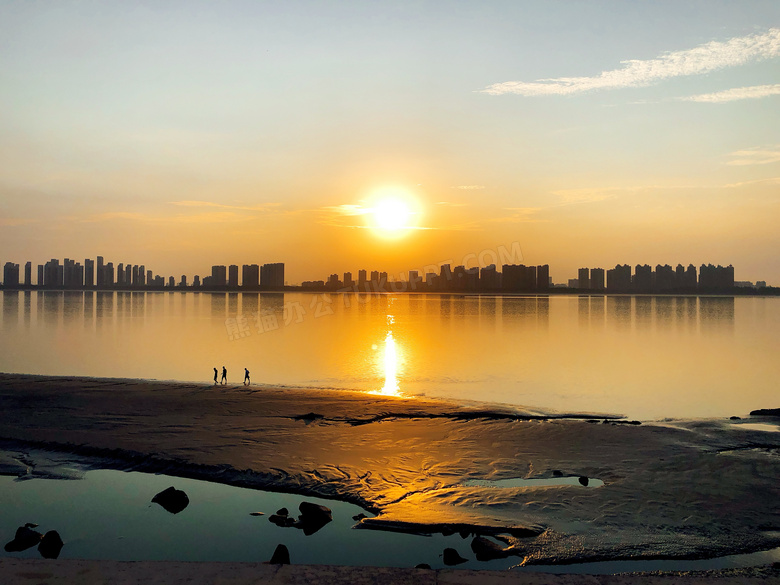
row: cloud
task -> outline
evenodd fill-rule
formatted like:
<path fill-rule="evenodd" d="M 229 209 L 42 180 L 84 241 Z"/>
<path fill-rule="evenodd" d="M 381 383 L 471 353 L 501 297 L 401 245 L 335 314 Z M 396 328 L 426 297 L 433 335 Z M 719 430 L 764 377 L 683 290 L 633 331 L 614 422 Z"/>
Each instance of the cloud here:
<path fill-rule="evenodd" d="M 758 148 L 736 151 L 730 154 L 734 159 L 726 163 L 728 165 L 738 166 L 757 165 L 780 162 L 780 149 L 775 147 L 770 149 Z"/>
<path fill-rule="evenodd" d="M 453 187 L 454 189 L 465 190 L 482 190 L 486 188 L 485 186 L 481 185 L 460 185 L 462 186 L 457 186 Z"/>
<path fill-rule="evenodd" d="M 776 95 L 780 95 L 780 84 L 752 86 L 728 89 L 723 91 L 706 94 L 702 94 L 679 98 L 680 101 L 688 101 L 708 103 L 723 103 L 740 100 L 749 99 L 757 99 Z"/>
<path fill-rule="evenodd" d="M 648 86 L 655 82 L 669 78 L 703 74 L 724 68 L 742 65 L 752 61 L 780 56 L 780 28 L 772 28 L 766 33 L 734 38 L 723 42 L 713 41 L 691 49 L 666 53 L 654 59 L 622 61 L 623 67 L 602 72 L 598 75 L 589 77 L 566 77 L 538 80 L 533 82 L 511 81 L 491 85 L 480 91 L 491 95 L 516 94 L 525 96 L 566 95 L 595 90 L 613 89 Z"/>
<path fill-rule="evenodd" d="M 344 204 L 336 206 L 328 206 L 321 208 L 324 210 L 333 212 L 339 215 L 350 216 L 356 216 L 369 214 L 374 212 L 373 208 L 352 204 Z"/>

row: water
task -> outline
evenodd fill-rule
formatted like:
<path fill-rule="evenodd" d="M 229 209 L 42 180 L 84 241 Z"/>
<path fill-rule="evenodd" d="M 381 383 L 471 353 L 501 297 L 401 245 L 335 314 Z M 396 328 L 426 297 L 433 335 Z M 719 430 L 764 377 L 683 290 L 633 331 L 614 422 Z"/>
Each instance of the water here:
<path fill-rule="evenodd" d="M 250 370 L 252 383 L 366 390 L 381 393 L 506 403 L 544 411 L 616 413 L 639 419 L 743 416 L 752 409 L 777 406 L 774 381 L 780 378 L 780 299 L 759 297 L 563 296 L 539 297 L 466 297 L 455 295 L 340 295 L 295 293 L 41 292 L 5 291 L 2 295 L 0 370 L 8 372 L 179 380 L 212 382 L 213 367 L 227 366 L 229 383 L 242 383 L 244 367 Z"/>
<path fill-rule="evenodd" d="M 470 547 L 471 537 L 403 534 L 384 531 L 351 529 L 356 523 L 351 517 L 366 512 L 353 505 L 335 501 L 248 489 L 183 478 L 102 469 L 83 472 L 65 468 L 58 474 L 81 479 L 34 479 L 19 481 L 7 476 L 0 476 L 0 539 L 4 544 L 13 539 L 16 528 L 30 522 L 36 523 L 41 533 L 56 529 L 65 544 L 58 557 L 62 559 L 161 560 L 259 562 L 268 561 L 278 543 L 286 544 L 293 564 L 320 564 L 362 566 L 409 567 L 425 562 L 435 569 L 445 567 L 441 555 L 445 548 L 454 548 L 466 561 L 457 568 L 591 574 L 664 570 L 697 570 L 757 566 L 780 561 L 780 549 L 701 560 L 646 560 L 597 562 L 562 565 L 519 566 L 524 557 L 516 556 L 488 561 L 477 561 Z M 328 506 L 333 512 L 333 521 L 309 537 L 296 528 L 280 528 L 268 521 L 268 516 L 284 506 L 296 517 L 299 503 L 304 500 Z M 191 504 L 174 516 L 150 501 L 154 495 L 172 485 L 186 492 Z M 6 552 L 0 549 L 0 557 L 41 558 L 34 546 L 22 552 Z M 252 516 L 256 512 L 265 512 L 263 516 Z"/>

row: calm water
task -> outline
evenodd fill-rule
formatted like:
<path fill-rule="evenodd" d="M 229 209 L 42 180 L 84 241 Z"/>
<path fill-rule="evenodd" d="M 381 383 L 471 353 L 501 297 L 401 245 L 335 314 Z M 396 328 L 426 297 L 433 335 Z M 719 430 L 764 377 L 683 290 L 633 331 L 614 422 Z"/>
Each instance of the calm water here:
<path fill-rule="evenodd" d="M 229 383 L 241 383 L 246 366 L 254 383 L 339 388 L 513 404 L 541 410 L 618 413 L 641 419 L 743 415 L 755 408 L 777 407 L 776 381 L 780 378 L 780 298 L 614 296 L 610 297 L 462 297 L 451 295 L 362 295 L 82 292 L 3 292 L 0 332 L 0 371 L 27 373 L 212 381 L 214 367 L 227 366 Z"/>

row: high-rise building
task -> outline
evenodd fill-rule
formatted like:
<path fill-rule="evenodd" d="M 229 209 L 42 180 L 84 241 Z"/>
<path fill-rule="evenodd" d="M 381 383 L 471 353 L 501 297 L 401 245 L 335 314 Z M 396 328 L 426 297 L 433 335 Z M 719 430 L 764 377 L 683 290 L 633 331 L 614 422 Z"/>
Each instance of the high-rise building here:
<path fill-rule="evenodd" d="M 84 286 L 89 289 L 94 288 L 95 282 L 95 264 L 94 260 L 90 259 L 85 259 L 84 266 Z"/>
<path fill-rule="evenodd" d="M 125 270 L 123 263 L 119 263 L 117 267 L 117 274 L 116 281 L 117 285 L 122 286 L 126 285 Z"/>
<path fill-rule="evenodd" d="M 102 288 L 104 285 L 104 258 L 101 256 L 97 256 L 97 268 L 96 272 L 97 282 L 97 288 Z M 48 281 L 46 285 L 49 286 Z M 46 279 L 48 280 L 48 275 Z"/>
<path fill-rule="evenodd" d="M 358 271 L 358 285 L 361 290 L 365 289 L 365 288 L 367 281 L 367 271 L 362 269 Z"/>
<path fill-rule="evenodd" d="M 243 265 L 242 270 L 242 288 L 251 290 L 259 288 L 259 273 L 260 269 L 258 264 L 253 264 L 251 265 Z"/>
<path fill-rule="evenodd" d="M 262 288 L 280 289 L 284 287 L 284 263 L 269 263 L 262 265 L 260 272 L 260 284 Z"/>
<path fill-rule="evenodd" d="M 9 261 L 5 263 L 4 267 L 3 276 L 3 284 L 5 288 L 15 288 L 19 286 L 19 265 Z"/>
<path fill-rule="evenodd" d="M 344 273 L 343 282 L 343 286 L 346 287 L 350 288 L 354 286 L 354 283 L 351 272 L 346 272 Z"/>
<path fill-rule="evenodd" d="M 52 259 L 46 263 L 44 267 L 44 286 L 47 288 L 58 288 L 62 286 L 62 281 L 60 277 L 60 265 L 58 259 Z"/>
<path fill-rule="evenodd" d="M 627 264 L 623 265 L 616 265 L 614 269 L 607 270 L 607 291 L 610 292 L 625 293 L 630 291 L 632 286 L 632 275 L 631 266 Z"/>
<path fill-rule="evenodd" d="M 187 288 L 187 277 L 186 275 L 182 275 L 181 278 L 179 285 L 179 287 L 185 288 L 186 286 Z"/>
<path fill-rule="evenodd" d="M 582 289 L 587 290 L 591 288 L 590 281 L 590 270 L 587 268 L 580 268 L 578 271 L 578 288 Z"/>
<path fill-rule="evenodd" d="M 409 271 L 408 280 L 409 285 L 408 290 L 413 291 L 418 290 L 421 286 L 422 281 L 419 276 L 419 272 L 415 270 Z"/>
<path fill-rule="evenodd" d="M 644 265 L 636 265 L 632 283 L 634 292 L 645 293 L 652 291 L 652 282 L 653 278 L 652 267 L 646 264 Z"/>
<path fill-rule="evenodd" d="M 594 268 L 590 270 L 590 289 L 596 291 L 605 291 L 605 270 L 602 268 Z"/>
<path fill-rule="evenodd" d="M 32 286 L 32 264 L 29 260 L 25 265 L 24 274 L 24 286 Z"/>
<path fill-rule="evenodd" d="M 193 278 L 193 285 L 192 283 L 193 288 L 199 288 L 201 285 L 201 283 L 199 275 L 195 275 Z"/>
<path fill-rule="evenodd" d="M 549 265 L 546 264 L 537 266 L 537 270 L 536 289 L 539 292 L 543 292 L 548 291 L 550 287 L 551 281 L 549 274 Z M 602 272 L 602 283 L 603 281 L 603 270 Z"/>
<path fill-rule="evenodd" d="M 126 286 L 131 286 L 133 278 L 132 265 L 129 263 L 125 265 L 124 279 L 123 284 Z"/>
<path fill-rule="evenodd" d="M 228 286 L 231 288 L 238 288 L 238 278 L 239 270 L 237 265 L 230 265 L 228 269 Z"/>
<path fill-rule="evenodd" d="M 37 286 L 40 287 L 44 286 L 44 266 L 42 265 L 38 265 L 37 268 Z"/>
<path fill-rule="evenodd" d="M 213 265 L 212 268 L 212 272 L 211 276 L 212 278 L 211 285 L 217 287 L 225 287 L 227 283 L 227 271 L 226 266 L 222 265 Z"/>
<path fill-rule="evenodd" d="M 482 268 L 480 272 L 480 289 L 488 291 L 494 291 L 500 289 L 501 284 L 500 275 L 498 272 L 495 264 L 491 264 Z"/>
<path fill-rule="evenodd" d="M 109 286 L 113 286 L 114 282 L 114 266 L 112 262 L 108 262 L 104 267 L 104 285 L 108 287 Z"/>

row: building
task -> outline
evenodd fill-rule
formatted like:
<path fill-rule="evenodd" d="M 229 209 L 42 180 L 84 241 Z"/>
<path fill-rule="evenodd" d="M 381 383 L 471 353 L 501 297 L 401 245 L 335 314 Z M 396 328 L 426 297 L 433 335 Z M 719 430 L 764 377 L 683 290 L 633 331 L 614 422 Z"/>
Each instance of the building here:
<path fill-rule="evenodd" d="M 632 275 L 631 266 L 627 264 L 623 265 L 616 265 L 614 269 L 607 270 L 607 291 L 614 293 L 623 293 L 630 292 L 632 285 Z"/>
<path fill-rule="evenodd" d="M 255 290 L 259 288 L 260 269 L 258 264 L 254 264 L 250 265 L 242 265 L 242 288 L 251 290 Z M 195 285 L 194 280 L 192 285 Z"/>
<path fill-rule="evenodd" d="M 25 265 L 24 276 L 24 285 L 28 287 L 32 285 L 32 264 L 29 260 Z"/>
<path fill-rule="evenodd" d="M 19 286 L 19 265 L 9 261 L 5 263 L 3 273 L 3 286 L 6 288 L 15 288 Z"/>
<path fill-rule="evenodd" d="M 491 264 L 482 268 L 481 267 L 479 282 L 481 290 L 492 291 L 498 291 L 501 287 L 501 274 L 498 272 L 495 264 Z"/>
<path fill-rule="evenodd" d="M 590 289 L 596 291 L 605 291 L 605 270 L 602 268 L 594 268 L 590 270 Z"/>
<path fill-rule="evenodd" d="M 95 282 L 95 264 L 94 260 L 90 259 L 85 259 L 84 266 L 84 286 L 89 289 L 94 288 Z"/>
<path fill-rule="evenodd" d="M 280 289 L 284 287 L 284 263 L 271 263 L 262 265 L 260 272 L 260 284 L 261 288 L 270 289 Z"/>
<path fill-rule="evenodd" d="M 645 293 L 652 291 L 653 277 L 652 267 L 646 264 L 644 265 L 636 265 L 635 272 L 632 282 L 634 292 Z"/>
<path fill-rule="evenodd" d="M 348 288 L 352 288 L 354 285 L 354 281 L 352 277 L 352 273 L 350 272 L 345 272 L 343 276 L 343 286 Z"/>
<path fill-rule="evenodd" d="M 96 272 L 97 284 L 97 288 L 102 288 L 104 285 L 104 258 L 101 256 L 97 256 L 97 267 Z M 50 286 L 47 282 L 46 287 Z M 46 279 L 48 280 L 48 275 L 46 275 Z"/>
<path fill-rule="evenodd" d="M 578 271 L 578 288 L 587 290 L 591 288 L 590 279 L 590 270 L 587 268 L 580 268 Z"/>
<path fill-rule="evenodd" d="M 239 273 L 237 265 L 230 265 L 228 269 L 228 287 L 234 289 L 239 287 L 238 279 L 238 273 Z"/>
<path fill-rule="evenodd" d="M 222 265 L 212 265 L 212 271 L 210 284 L 214 287 L 225 287 L 227 284 L 227 270 L 226 266 Z"/>
<path fill-rule="evenodd" d="M 362 269 L 358 271 L 358 285 L 361 289 L 365 289 L 367 282 L 367 271 Z"/>

